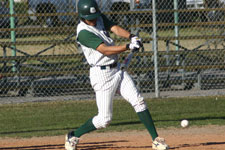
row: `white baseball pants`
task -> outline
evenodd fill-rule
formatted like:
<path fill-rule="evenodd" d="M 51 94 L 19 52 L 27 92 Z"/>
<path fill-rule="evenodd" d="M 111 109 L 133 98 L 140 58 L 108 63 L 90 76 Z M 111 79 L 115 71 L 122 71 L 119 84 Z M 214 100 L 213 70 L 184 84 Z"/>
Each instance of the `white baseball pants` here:
<path fill-rule="evenodd" d="M 116 92 L 119 92 L 123 98 L 131 104 L 136 112 L 141 112 L 147 109 L 147 107 L 143 99 L 137 89 L 134 83 L 128 73 L 125 70 L 124 72 L 116 68 L 111 68 L 111 69 L 108 67 L 102 71 L 100 67 L 91 67 L 90 70 L 90 78 L 91 84 L 96 94 L 96 101 L 98 110 L 98 114 L 93 118 L 93 122 L 94 126 L 98 129 L 107 127 L 111 121 L 112 120 L 113 106 L 113 99 Z"/>

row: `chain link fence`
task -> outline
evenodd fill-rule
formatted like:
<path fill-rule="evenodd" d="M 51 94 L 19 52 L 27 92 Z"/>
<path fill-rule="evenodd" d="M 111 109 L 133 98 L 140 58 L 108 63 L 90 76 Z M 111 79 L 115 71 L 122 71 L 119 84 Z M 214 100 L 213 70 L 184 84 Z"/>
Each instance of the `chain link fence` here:
<path fill-rule="evenodd" d="M 155 6 L 152 0 L 97 0 L 101 11 L 105 14 L 112 20 L 124 28 L 140 36 L 143 40 L 144 46 L 134 57 L 128 70 L 140 91 L 148 97 L 154 97 L 158 89 L 160 95 L 174 96 L 185 95 L 189 96 L 192 91 L 199 93 L 195 95 L 207 95 L 209 90 L 213 90 L 216 94 L 225 88 L 225 0 L 154 0 Z M 76 26 L 79 21 L 76 8 L 77 0 L 0 0 L 0 95 L 0 99 L 4 100 L 19 99 L 27 100 L 36 99 L 75 99 L 94 98 L 94 93 L 89 82 L 88 72 L 89 68 L 83 55 L 76 44 Z M 117 45 L 128 41 L 111 34 Z M 154 61 L 154 56 L 158 60 L 156 67 Z M 121 54 L 121 61 L 127 54 Z M 154 49 L 154 39 L 158 49 Z M 154 15 L 156 18 L 156 23 L 152 21 Z M 156 32 L 153 32 L 154 25 L 156 25 Z M 153 7 L 156 11 L 156 15 L 153 14 Z M 157 56 L 154 55 L 154 51 L 157 51 Z M 154 75 L 157 70 L 157 76 Z"/>

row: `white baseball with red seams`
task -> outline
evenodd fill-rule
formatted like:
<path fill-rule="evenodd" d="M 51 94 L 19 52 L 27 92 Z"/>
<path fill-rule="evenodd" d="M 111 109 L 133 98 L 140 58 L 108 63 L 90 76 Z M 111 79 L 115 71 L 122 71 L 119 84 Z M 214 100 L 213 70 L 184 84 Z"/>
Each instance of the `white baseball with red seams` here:
<path fill-rule="evenodd" d="M 107 66 L 104 70 L 99 66 L 103 66 L 115 63 L 119 60 L 117 55 L 106 56 L 94 49 L 85 46 L 79 43 L 88 62 L 90 66 L 90 78 L 91 84 L 96 94 L 96 101 L 98 109 L 98 113 L 93 119 L 93 124 L 97 129 L 104 128 L 109 124 L 112 119 L 113 107 L 113 99 L 116 92 L 120 93 L 123 98 L 131 104 L 136 112 L 141 112 L 147 109 L 147 107 L 144 101 L 131 78 L 126 71 L 122 71 L 117 67 L 111 68 Z M 114 45 L 113 40 L 106 34 L 103 22 L 102 17 L 98 17 L 97 21 L 97 25 L 94 27 L 88 25 L 81 21 L 78 25 L 77 30 L 77 36 L 81 30 L 87 30 L 93 33 L 102 39 L 106 45 Z"/>

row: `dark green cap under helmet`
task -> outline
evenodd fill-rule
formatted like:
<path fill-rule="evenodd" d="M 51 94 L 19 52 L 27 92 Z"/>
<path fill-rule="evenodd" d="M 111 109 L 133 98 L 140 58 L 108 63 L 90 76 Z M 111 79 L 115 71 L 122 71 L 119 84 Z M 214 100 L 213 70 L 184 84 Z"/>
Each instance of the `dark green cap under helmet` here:
<path fill-rule="evenodd" d="M 87 20 L 91 20 L 95 19 L 101 15 L 101 13 L 95 0 L 79 0 L 78 5 L 78 13 L 79 17 Z"/>

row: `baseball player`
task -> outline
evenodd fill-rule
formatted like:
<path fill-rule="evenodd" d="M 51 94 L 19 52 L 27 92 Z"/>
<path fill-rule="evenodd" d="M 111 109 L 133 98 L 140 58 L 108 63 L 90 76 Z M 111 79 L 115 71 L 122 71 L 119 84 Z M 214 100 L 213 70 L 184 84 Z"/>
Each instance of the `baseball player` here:
<path fill-rule="evenodd" d="M 65 150 L 76 150 L 77 145 L 81 136 L 87 133 L 98 129 L 105 128 L 109 125 L 112 119 L 113 108 L 113 98 L 116 92 L 120 93 L 123 98 L 129 103 L 131 104 L 141 121 L 145 126 L 152 137 L 153 143 L 152 148 L 156 150 L 164 150 L 169 149 L 164 139 L 159 137 L 155 128 L 152 118 L 145 102 L 143 98 L 138 91 L 134 83 L 129 75 L 126 71 L 122 71 L 118 66 L 118 54 L 126 51 L 138 49 L 140 48 L 142 44 L 140 38 L 130 33 L 109 20 L 105 15 L 101 13 L 95 0 L 79 0 L 78 5 L 78 14 L 80 18 L 80 22 L 77 27 L 77 40 L 81 47 L 86 59 L 90 66 L 90 79 L 91 85 L 95 92 L 96 96 L 96 102 L 98 110 L 98 114 L 90 119 L 80 127 L 76 130 L 68 133 L 65 138 Z M 124 38 L 130 39 L 130 43 L 122 45 L 115 45 L 112 38 L 110 37 L 109 32 L 112 32 L 117 35 Z"/>

